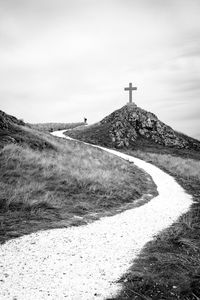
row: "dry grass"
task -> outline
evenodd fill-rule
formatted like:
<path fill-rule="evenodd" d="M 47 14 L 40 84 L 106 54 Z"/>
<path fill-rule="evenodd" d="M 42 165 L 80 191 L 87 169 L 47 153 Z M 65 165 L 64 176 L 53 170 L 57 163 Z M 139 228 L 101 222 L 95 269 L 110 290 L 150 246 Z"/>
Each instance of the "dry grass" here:
<path fill-rule="evenodd" d="M 140 151 L 133 151 L 134 155 L 149 162 L 151 162 L 157 165 L 162 168 L 166 169 L 167 170 L 174 175 L 183 177 L 184 178 L 189 179 L 193 179 L 192 178 L 200 180 L 200 161 L 195 159 L 185 158 L 174 156 L 167 154 L 147 153 Z"/>
<path fill-rule="evenodd" d="M 148 243 L 125 276 L 121 280 L 124 286 L 123 291 L 116 300 L 127 299 L 127 300 L 138 299 L 151 299 L 155 300 L 166 299 L 173 300 L 177 299 L 184 300 L 192 300 L 199 299 L 200 295 L 200 203 L 200 162 L 191 158 L 183 158 L 170 155 L 164 155 L 156 153 L 146 153 L 142 151 L 130 151 L 129 149 L 128 153 L 143 159 L 154 164 L 174 176 L 177 180 L 189 193 L 193 195 L 195 201 L 190 211 L 182 216 L 173 226 L 159 234 L 152 242 Z"/>
<path fill-rule="evenodd" d="M 147 180 L 148 176 L 129 163 L 123 160 L 105 152 L 77 142 L 70 142 L 39 132 L 34 131 L 27 127 L 24 132 L 35 134 L 36 144 L 38 138 L 53 147 L 39 151 L 24 145 L 11 144 L 4 147 L 0 152 L 0 185 L 1 191 L 0 202 L 1 212 L 0 216 L 1 230 L 0 236 L 1 241 L 37 230 L 64 226 L 84 224 L 103 215 L 115 213 L 116 211 L 121 209 L 129 203 L 132 203 L 146 193 L 156 194 L 155 185 Z"/>

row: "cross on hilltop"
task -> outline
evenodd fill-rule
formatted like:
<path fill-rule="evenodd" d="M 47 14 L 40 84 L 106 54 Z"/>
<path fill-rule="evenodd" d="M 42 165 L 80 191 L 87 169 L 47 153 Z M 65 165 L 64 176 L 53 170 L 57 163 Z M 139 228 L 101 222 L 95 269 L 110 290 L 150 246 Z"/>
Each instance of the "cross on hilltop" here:
<path fill-rule="evenodd" d="M 132 92 L 133 90 L 137 90 L 137 87 L 133 87 L 131 82 L 130 84 L 129 82 L 129 87 L 124 88 L 125 91 L 129 91 L 129 103 L 132 103 Z"/>

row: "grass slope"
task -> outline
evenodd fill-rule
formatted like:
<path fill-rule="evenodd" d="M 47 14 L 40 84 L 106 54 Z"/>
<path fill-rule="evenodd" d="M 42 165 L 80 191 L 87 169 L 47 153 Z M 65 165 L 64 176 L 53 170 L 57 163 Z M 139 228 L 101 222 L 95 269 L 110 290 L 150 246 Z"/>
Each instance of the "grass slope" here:
<path fill-rule="evenodd" d="M 111 141 L 109 137 L 109 133 L 110 125 L 106 123 L 105 124 L 97 123 L 95 124 L 79 128 L 74 128 L 73 130 L 69 130 L 66 134 L 73 138 L 86 142 L 103 146 L 112 147 L 112 145 Z"/>
<path fill-rule="evenodd" d="M 25 124 L 24 121 L 18 119 L 13 116 L 9 115 L 4 112 L 0 110 L 0 148 L 7 144 L 12 143 L 23 145 L 27 145 L 34 149 L 40 149 L 38 150 L 47 149 L 53 149 L 52 143 L 49 143 L 47 139 L 39 133 L 39 131 L 48 132 L 55 130 L 73 128 L 85 124 L 83 123 L 55 123 L 33 124 Z"/>
<path fill-rule="evenodd" d="M 0 151 L 0 186 L 1 190 L 0 203 L 0 241 L 4 242 L 9 239 L 39 230 L 58 227 L 66 227 L 72 225 L 81 225 L 99 218 L 104 215 L 111 215 L 122 210 L 135 205 L 140 205 L 149 199 L 144 197 L 142 201 L 133 203 L 144 194 L 156 194 L 156 186 L 149 180 L 149 176 L 129 163 L 123 160 L 101 150 L 92 148 L 77 142 L 63 140 L 44 133 L 33 130 L 29 128 L 23 127 L 23 137 L 28 143 L 6 145 Z M 48 147 L 40 147 L 41 142 Z"/>
<path fill-rule="evenodd" d="M 23 145 L 27 145 L 33 149 L 41 150 L 48 149 L 54 149 L 54 145 L 53 144 L 49 142 L 47 138 L 42 136 L 40 132 L 32 130 L 32 129 L 26 126 L 22 126 L 14 124 L 11 124 L 13 125 L 5 129 L 0 129 L 0 148 L 2 148 L 7 144 L 13 143 L 16 144 Z"/>

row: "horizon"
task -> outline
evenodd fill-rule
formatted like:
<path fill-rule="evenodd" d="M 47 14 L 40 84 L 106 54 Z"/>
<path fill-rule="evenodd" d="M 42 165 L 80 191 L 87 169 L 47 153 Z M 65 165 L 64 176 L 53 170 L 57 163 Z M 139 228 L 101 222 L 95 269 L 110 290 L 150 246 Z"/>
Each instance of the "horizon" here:
<path fill-rule="evenodd" d="M 133 94 L 133 100 L 137 106 L 154 113 L 162 121 L 176 130 L 196 138 L 200 139 L 200 79 L 199 75 L 200 65 L 200 21 L 199 17 L 200 5 L 199 0 L 169 0 L 164 3 L 160 0 L 104 0 L 100 2 L 89 0 L 9 0 L 5 1 L 0 0 L 1 9 L 0 16 L 0 61 L 1 65 L 0 76 L 0 88 L 1 110 L 29 123 L 35 123 L 56 122 L 61 123 L 82 122 L 86 116 L 89 124 L 96 123 L 115 110 L 120 108 L 128 103 L 128 93 L 123 90 L 131 81 L 138 89 Z"/>

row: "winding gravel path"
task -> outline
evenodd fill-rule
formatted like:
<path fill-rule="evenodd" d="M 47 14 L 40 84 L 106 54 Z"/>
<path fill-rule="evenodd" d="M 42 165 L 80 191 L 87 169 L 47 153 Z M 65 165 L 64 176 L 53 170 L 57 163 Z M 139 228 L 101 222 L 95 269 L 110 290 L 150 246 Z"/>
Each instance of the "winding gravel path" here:
<path fill-rule="evenodd" d="M 171 225 L 178 217 L 189 209 L 192 199 L 176 182 L 173 178 L 154 166 L 141 160 L 135 158 L 113 150 L 105 149 L 107 151 L 135 163 L 139 167 L 143 169 L 151 175 L 158 188 L 159 195 L 146 204 L 136 209 L 128 210 L 115 216 L 103 218 L 100 220 L 85 226 L 43 231 L 9 241 L 0 248 L 0 299 L 5 300 L 13 299 L 24 300 L 60 299 L 82 300 L 105 299 L 114 295 L 122 289 L 120 285 L 115 283 L 120 277 L 131 265 L 133 260 L 145 244 L 152 239 L 155 234 Z M 63 137 L 62 131 L 53 134 Z"/>

